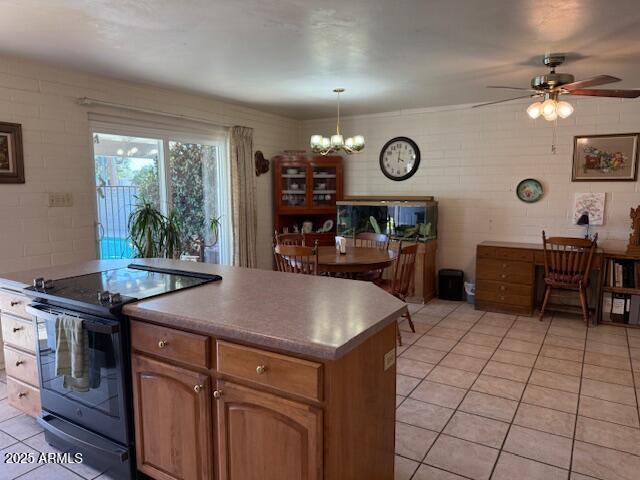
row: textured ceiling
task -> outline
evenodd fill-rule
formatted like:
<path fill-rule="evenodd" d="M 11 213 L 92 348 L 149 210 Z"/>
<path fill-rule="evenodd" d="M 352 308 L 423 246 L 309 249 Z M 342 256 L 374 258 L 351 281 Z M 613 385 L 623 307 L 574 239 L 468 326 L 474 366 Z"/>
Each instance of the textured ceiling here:
<path fill-rule="evenodd" d="M 640 11 L 637 0 L 351 0 L 344 1 L 257 0 L 0 0 L 0 52 L 66 65 L 92 72 L 207 94 L 296 118 L 315 118 L 334 115 L 333 87 L 346 87 L 343 102 L 345 115 L 494 100 L 511 96 L 513 92 L 484 89 L 489 84 L 527 86 L 532 75 L 547 71 L 539 62 L 544 51 L 569 52 L 569 62 L 558 70 L 573 73 L 577 79 L 605 73 L 624 78 L 616 87 L 640 88 Z"/>

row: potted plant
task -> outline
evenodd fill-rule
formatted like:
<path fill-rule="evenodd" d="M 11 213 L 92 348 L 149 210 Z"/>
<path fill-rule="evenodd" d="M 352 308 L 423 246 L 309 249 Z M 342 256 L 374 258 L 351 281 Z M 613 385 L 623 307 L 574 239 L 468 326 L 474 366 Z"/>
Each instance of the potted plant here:
<path fill-rule="evenodd" d="M 181 226 L 175 208 L 165 217 L 152 203 L 143 199 L 136 207 L 129 217 L 128 222 L 129 237 L 136 252 L 136 258 L 152 258 L 156 257 L 169 258 L 178 258 L 181 252 Z"/>

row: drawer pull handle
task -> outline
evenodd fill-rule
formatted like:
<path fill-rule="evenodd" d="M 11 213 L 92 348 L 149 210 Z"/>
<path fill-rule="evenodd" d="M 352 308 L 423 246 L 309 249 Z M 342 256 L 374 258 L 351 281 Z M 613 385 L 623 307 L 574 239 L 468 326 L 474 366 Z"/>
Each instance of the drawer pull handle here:
<path fill-rule="evenodd" d="M 503 284 L 501 287 L 500 285 L 500 290 L 503 291 L 507 290 L 506 289 L 506 288 Z"/>
<path fill-rule="evenodd" d="M 204 391 L 204 385 L 195 385 L 193 388 L 196 393 L 200 393 L 203 389 Z"/>
<path fill-rule="evenodd" d="M 162 349 L 163 348 L 165 348 L 168 344 L 169 343 L 165 340 L 160 340 L 158 343 L 158 347 Z"/>
<path fill-rule="evenodd" d="M 14 307 L 21 304 L 23 302 L 19 301 L 11 301 L 10 303 L 11 307 Z"/>
<path fill-rule="evenodd" d="M 501 278 L 505 279 L 506 277 L 507 279 L 507 275 L 505 274 L 501 274 Z"/>
<path fill-rule="evenodd" d="M 25 328 L 21 326 L 22 327 L 15 327 L 11 330 L 13 330 L 13 333 L 17 333 L 17 332 L 22 330 Z"/>
<path fill-rule="evenodd" d="M 220 399 L 221 398 L 223 393 L 222 390 L 215 390 L 213 393 L 213 397 L 216 399 Z"/>
<path fill-rule="evenodd" d="M 18 367 L 21 365 L 25 363 L 25 361 L 21 360 L 19 360 L 15 362 L 15 366 Z"/>
<path fill-rule="evenodd" d="M 26 396 L 27 396 L 28 392 L 21 392 L 19 393 L 18 394 L 18 398 L 22 398 Z"/>
<path fill-rule="evenodd" d="M 256 373 L 259 375 L 261 375 L 265 373 L 266 371 L 266 366 L 264 365 L 258 365 L 256 368 Z"/>
<path fill-rule="evenodd" d="M 505 263 L 503 263 L 502 266 L 503 268 L 507 268 L 507 264 Z"/>

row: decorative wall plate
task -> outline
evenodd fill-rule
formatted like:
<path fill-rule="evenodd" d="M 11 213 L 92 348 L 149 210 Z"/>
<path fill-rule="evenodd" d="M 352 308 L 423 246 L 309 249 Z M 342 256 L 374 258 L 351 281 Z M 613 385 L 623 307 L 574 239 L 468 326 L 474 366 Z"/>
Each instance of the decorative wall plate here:
<path fill-rule="evenodd" d="M 541 199 L 543 195 L 544 191 L 542 185 L 538 180 L 529 178 L 523 180 L 517 185 L 516 192 L 518 198 L 522 201 L 528 203 L 534 203 Z"/>

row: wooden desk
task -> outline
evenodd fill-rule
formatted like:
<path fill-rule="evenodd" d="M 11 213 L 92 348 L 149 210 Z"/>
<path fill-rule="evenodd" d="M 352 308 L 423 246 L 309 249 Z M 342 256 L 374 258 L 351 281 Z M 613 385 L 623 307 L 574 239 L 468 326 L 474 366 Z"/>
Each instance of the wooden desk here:
<path fill-rule="evenodd" d="M 476 269 L 476 309 L 497 312 L 525 315 L 532 315 L 536 305 L 536 267 L 544 266 L 544 250 L 542 244 L 508 242 L 486 241 L 477 245 Z M 590 288 L 595 290 L 596 304 L 594 308 L 595 314 L 591 316 L 592 322 L 596 322 L 599 317 L 601 290 L 601 273 L 604 256 L 604 250 L 597 249 L 593 262 L 593 270 L 597 279 Z"/>

